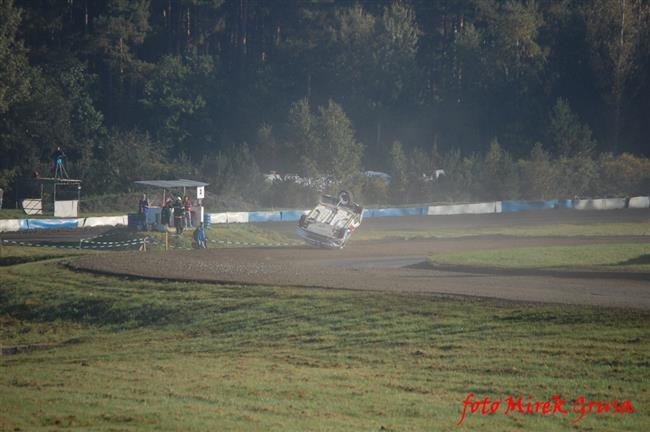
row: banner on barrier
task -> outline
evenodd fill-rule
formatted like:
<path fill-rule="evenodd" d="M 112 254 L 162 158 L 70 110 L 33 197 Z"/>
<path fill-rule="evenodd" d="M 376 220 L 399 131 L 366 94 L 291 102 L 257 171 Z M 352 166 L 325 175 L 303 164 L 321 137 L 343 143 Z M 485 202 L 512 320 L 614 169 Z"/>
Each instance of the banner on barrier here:
<path fill-rule="evenodd" d="M 447 215 L 470 214 L 477 214 L 500 213 L 502 210 L 502 202 L 489 202 L 485 203 L 464 204 L 450 205 L 429 206 L 426 215 Z"/>
<path fill-rule="evenodd" d="M 248 212 L 248 222 L 261 222 L 278 221 L 282 220 L 281 216 L 281 212 L 277 211 L 258 211 L 254 212 Z"/>
<path fill-rule="evenodd" d="M 309 210 L 287 210 L 285 211 L 281 211 L 281 220 L 284 221 L 298 221 L 303 214 L 305 214 L 309 213 Z"/>
<path fill-rule="evenodd" d="M 228 214 L 226 213 L 210 213 L 210 223 L 213 224 L 223 224 L 228 223 Z"/>
<path fill-rule="evenodd" d="M 107 226 L 127 225 L 128 222 L 126 214 L 122 216 L 94 217 L 89 217 L 84 219 L 83 227 Z"/>
<path fill-rule="evenodd" d="M 502 201 L 502 212 L 513 212 L 526 211 L 548 209 L 554 209 L 559 203 L 555 200 L 547 200 L 545 201 L 541 200 L 539 201 Z"/>
<path fill-rule="evenodd" d="M 428 208 L 424 207 L 420 207 L 416 208 L 380 208 L 376 209 L 370 208 L 365 209 L 363 214 L 364 218 L 383 217 L 413 216 L 417 216 L 421 215 L 426 214 Z"/>
<path fill-rule="evenodd" d="M 79 225 L 79 219 L 65 219 L 61 220 L 49 219 L 26 219 L 27 223 L 28 229 L 46 229 L 69 228 L 77 228 Z"/>
<path fill-rule="evenodd" d="M 17 220 L 16 219 L 12 220 L 0 220 L 0 232 L 12 232 L 19 231 L 21 227 L 21 220 Z"/>
<path fill-rule="evenodd" d="M 228 212 L 227 215 L 227 223 L 248 223 L 249 221 L 249 213 L 247 212 Z"/>
<path fill-rule="evenodd" d="M 650 208 L 650 197 L 645 196 L 647 197 L 634 197 L 630 198 L 628 206 L 630 208 Z"/>
<path fill-rule="evenodd" d="M 626 207 L 626 198 L 611 198 L 609 199 L 598 199 L 578 200 L 574 202 L 574 208 L 578 210 L 603 210 L 622 209 Z"/>

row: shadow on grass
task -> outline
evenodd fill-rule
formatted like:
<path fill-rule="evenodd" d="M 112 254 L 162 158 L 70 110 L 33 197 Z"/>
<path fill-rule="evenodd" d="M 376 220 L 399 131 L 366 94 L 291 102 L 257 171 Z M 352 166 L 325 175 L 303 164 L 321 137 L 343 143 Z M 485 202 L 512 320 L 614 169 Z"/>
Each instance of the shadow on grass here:
<path fill-rule="evenodd" d="M 613 264 L 610 265 L 612 266 L 635 265 L 639 265 L 650 264 L 650 254 L 643 254 L 643 255 Z"/>
<path fill-rule="evenodd" d="M 172 322 L 176 324 L 185 321 L 179 315 L 179 310 L 152 303 L 144 303 L 129 305 L 119 305 L 111 299 L 87 298 L 77 298 L 67 299 L 57 303 L 35 304 L 28 304 L 23 302 L 12 303 L 7 298 L 0 300 L 0 313 L 9 315 L 17 319 L 49 322 L 57 320 L 63 320 L 98 325 L 115 325 L 129 327 L 164 325 Z"/>

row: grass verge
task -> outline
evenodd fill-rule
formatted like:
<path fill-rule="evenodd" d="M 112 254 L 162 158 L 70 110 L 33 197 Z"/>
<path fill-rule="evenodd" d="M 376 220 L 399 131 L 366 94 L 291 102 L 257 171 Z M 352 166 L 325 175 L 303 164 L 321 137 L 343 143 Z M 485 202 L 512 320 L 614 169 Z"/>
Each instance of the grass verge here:
<path fill-rule="evenodd" d="M 470 393 L 494 399 L 510 396 L 545 400 L 556 394 L 570 400 L 583 396 L 589 400 L 631 399 L 634 414 L 588 414 L 575 425 L 578 414 L 548 416 L 515 414 L 469 415 L 458 430 L 543 431 L 639 431 L 650 423 L 650 312 L 563 306 L 517 304 L 482 300 L 326 290 L 133 281 L 70 272 L 49 261 L 5 267 L 0 274 L 0 337 L 3 347 L 49 345 L 53 347 L 0 357 L 0 430 L 91 429 L 95 430 L 400 431 L 453 430 L 460 417 L 463 399 Z"/>
<path fill-rule="evenodd" d="M 551 268 L 581 270 L 650 272 L 650 244 L 636 243 L 624 243 L 620 244 L 600 244 L 584 246 L 552 246 L 473 251 L 466 251 L 432 255 L 429 260 L 434 264 L 505 268 L 529 268 L 538 269 Z"/>
<path fill-rule="evenodd" d="M 208 245 L 209 248 L 220 248 L 229 247 L 228 242 L 236 242 L 241 245 L 270 244 L 303 244 L 295 238 L 286 236 L 279 232 L 265 229 L 257 225 L 247 224 L 233 224 L 227 225 L 214 225 L 209 228 L 206 233 L 209 240 Z M 168 233 L 168 241 L 171 248 L 191 248 L 193 239 L 193 230 L 185 230 L 181 236 L 174 233 Z M 152 232 L 148 232 L 147 235 L 155 240 L 154 249 L 163 249 L 165 239 L 164 233 Z"/>

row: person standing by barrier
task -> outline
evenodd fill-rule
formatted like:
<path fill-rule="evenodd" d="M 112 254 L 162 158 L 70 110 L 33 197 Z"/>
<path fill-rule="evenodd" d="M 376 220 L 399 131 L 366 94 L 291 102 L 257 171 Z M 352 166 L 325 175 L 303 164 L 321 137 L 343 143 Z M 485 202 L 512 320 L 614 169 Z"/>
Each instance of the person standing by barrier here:
<path fill-rule="evenodd" d="M 0 209 L 2 209 L 3 201 L 3 199 L 4 189 L 0 187 Z"/>
<path fill-rule="evenodd" d="M 179 235 L 183 233 L 183 222 L 184 210 L 181 198 L 177 197 L 176 201 L 174 203 L 173 213 L 174 217 L 174 225 L 176 229 L 176 234 Z"/>
<path fill-rule="evenodd" d="M 183 199 L 184 213 L 184 217 L 185 227 L 191 227 L 192 225 L 192 216 L 191 218 L 192 204 L 191 200 L 186 194 Z"/>
<path fill-rule="evenodd" d="M 147 222 L 146 217 L 147 219 L 147 214 L 149 206 L 149 203 L 146 194 L 143 194 L 142 197 L 139 202 L 139 207 L 138 212 L 140 221 L 140 225 L 141 225 L 143 230 L 146 230 Z"/>
<path fill-rule="evenodd" d="M 194 232 L 194 239 L 196 246 L 196 248 L 200 249 L 207 248 L 207 237 L 204 229 L 204 225 L 202 221 Z"/>

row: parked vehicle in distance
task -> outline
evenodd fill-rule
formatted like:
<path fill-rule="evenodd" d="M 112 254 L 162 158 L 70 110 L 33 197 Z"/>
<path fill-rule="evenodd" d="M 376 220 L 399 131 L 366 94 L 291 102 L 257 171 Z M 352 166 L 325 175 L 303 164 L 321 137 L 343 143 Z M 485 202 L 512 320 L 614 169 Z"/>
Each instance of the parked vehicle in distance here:
<path fill-rule="evenodd" d="M 326 248 L 343 248 L 353 232 L 359 227 L 363 216 L 363 207 L 353 202 L 350 192 L 342 191 L 336 196 L 322 195 L 319 204 L 309 213 L 301 217 L 298 223 L 297 234 L 310 245 Z"/>

